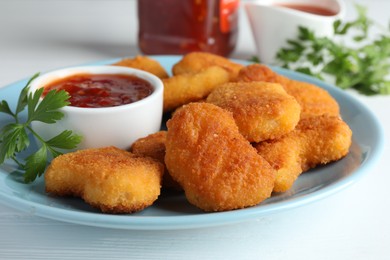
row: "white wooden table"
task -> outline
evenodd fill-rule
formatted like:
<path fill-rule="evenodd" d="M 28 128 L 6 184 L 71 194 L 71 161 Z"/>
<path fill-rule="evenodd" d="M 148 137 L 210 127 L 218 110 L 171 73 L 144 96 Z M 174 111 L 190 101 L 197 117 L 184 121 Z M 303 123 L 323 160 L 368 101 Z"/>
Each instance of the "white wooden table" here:
<path fill-rule="evenodd" d="M 330 197 L 305 206 L 237 224 L 218 227 L 171 231 L 135 231 L 98 228 L 56 221 L 17 211 L 0 203 L 0 259 L 223 259 L 390 259 L 390 188 L 389 143 L 387 139 L 384 153 L 378 164 L 356 184 Z M 36 72 L 100 60 L 139 54 L 136 42 L 137 29 L 136 2 L 131 0 L 0 0 L 0 87 L 31 76 Z M 378 116 L 386 133 L 390 133 L 390 96 L 367 97 L 351 92 Z M 242 15 L 240 22 L 241 28 L 239 43 L 233 57 L 247 59 L 256 53 L 246 18 Z M 368 5 L 370 16 L 384 25 L 388 24 L 390 17 L 390 0 L 362 0 L 357 2 Z M 348 1 L 348 16 L 353 17 L 352 1 Z"/>

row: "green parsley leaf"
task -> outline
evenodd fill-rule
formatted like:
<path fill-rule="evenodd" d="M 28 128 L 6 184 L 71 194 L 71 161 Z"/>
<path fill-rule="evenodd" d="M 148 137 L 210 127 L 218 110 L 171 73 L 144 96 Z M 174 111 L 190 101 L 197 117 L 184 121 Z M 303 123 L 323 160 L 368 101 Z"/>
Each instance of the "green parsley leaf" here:
<path fill-rule="evenodd" d="M 66 91 L 62 90 L 58 91 L 54 90 L 49 91 L 45 96 L 45 97 L 42 101 L 38 103 L 40 97 L 41 97 L 43 91 L 43 87 L 32 94 L 29 95 L 27 99 L 28 107 L 28 118 L 27 122 L 38 121 L 50 124 L 55 122 L 63 117 L 63 114 L 56 110 L 69 104 L 68 100 L 70 96 Z"/>
<path fill-rule="evenodd" d="M 47 147 L 46 145 L 42 145 L 42 147 L 36 152 L 32 154 L 26 158 L 26 163 L 24 167 L 25 172 L 24 177 L 25 182 L 28 183 L 33 182 L 35 179 L 43 174 L 46 168 L 47 162 Z"/>
<path fill-rule="evenodd" d="M 13 159 L 24 173 L 24 181 L 28 183 L 33 181 L 44 173 L 47 163 L 49 157 L 54 158 L 62 154 L 60 150 L 73 149 L 81 142 L 82 137 L 74 134 L 70 130 L 66 130 L 49 140 L 44 140 L 30 127 L 30 123 L 34 121 L 38 121 L 50 124 L 54 123 L 62 118 L 64 114 L 57 110 L 69 104 L 69 94 L 65 91 L 50 91 L 41 99 L 40 99 L 44 89 L 38 89 L 33 93 L 29 93 L 29 84 L 40 74 L 35 74 L 28 82 L 21 92 L 18 101 L 15 112 L 12 112 L 7 102 L 3 99 L 0 103 L 0 113 L 4 113 L 13 117 L 15 121 L 6 125 L 0 129 L 0 166 L 7 159 Z M 39 149 L 26 157 L 25 159 L 20 159 L 19 153 L 25 150 L 29 147 L 30 143 L 28 136 L 29 132 L 33 135 L 39 143 Z M 22 122 L 18 115 L 27 108 L 27 120 Z"/>
<path fill-rule="evenodd" d="M 260 63 L 261 62 L 257 56 L 252 56 L 250 59 L 250 61 L 256 63 Z"/>
<path fill-rule="evenodd" d="M 0 104 L 0 112 L 2 112 L 10 115 L 14 117 L 14 113 L 11 110 L 8 104 L 5 100 L 2 100 Z"/>
<path fill-rule="evenodd" d="M 20 94 L 17 105 L 15 114 L 17 115 L 19 113 L 24 110 L 27 105 L 28 101 L 27 102 L 28 89 L 29 91 L 28 87 L 24 87 L 26 88 L 23 88 Z M 26 85 L 27 86 L 29 86 L 34 79 L 38 77 L 40 73 L 37 73 L 30 78 Z"/>
<path fill-rule="evenodd" d="M 300 26 L 298 29 L 298 35 L 296 39 L 291 39 L 287 41 L 287 47 L 281 49 L 277 54 L 277 60 L 280 66 L 308 74 L 322 79 L 327 78 L 334 78 L 334 83 L 338 86 L 343 89 L 353 88 L 363 94 L 369 95 L 380 94 L 390 94 L 389 86 L 390 82 L 387 78 L 390 74 L 390 29 L 370 43 L 366 43 L 367 36 L 371 27 L 374 23 L 367 16 L 367 9 L 360 5 L 356 5 L 358 17 L 354 21 L 344 22 L 339 20 L 334 22 L 333 28 L 336 37 L 343 37 L 341 42 L 345 42 L 346 37 L 349 37 L 356 46 L 352 48 L 325 37 L 319 37 L 312 31 L 305 27 Z"/>
<path fill-rule="evenodd" d="M 72 149 L 76 148 L 78 143 L 80 143 L 82 139 L 81 136 L 75 135 L 71 131 L 67 130 L 64 131 L 46 142 L 50 147 L 53 147 L 61 149 Z"/>

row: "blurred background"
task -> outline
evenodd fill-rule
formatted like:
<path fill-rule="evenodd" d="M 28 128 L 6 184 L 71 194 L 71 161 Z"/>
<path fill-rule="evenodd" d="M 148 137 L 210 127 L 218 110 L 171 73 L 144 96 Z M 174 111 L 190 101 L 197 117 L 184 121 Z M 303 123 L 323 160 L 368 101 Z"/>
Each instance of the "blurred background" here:
<path fill-rule="evenodd" d="M 138 25 L 136 0 L 0 0 L 0 69 L 0 87 L 19 79 L 28 77 L 38 71 L 43 71 L 100 60 L 135 55 L 140 53 L 137 43 Z M 239 32 L 237 46 L 231 57 L 245 59 L 249 59 L 256 54 L 255 46 L 246 15 L 241 6 L 250 0 L 241 0 L 241 5 L 239 11 Z M 387 0 L 345 0 L 347 4 L 347 17 L 354 17 L 353 3 L 370 4 L 369 14 L 372 18 L 379 17 L 388 17 L 388 10 L 382 7 Z M 377 21 L 387 26 L 388 21 Z M 56 58 L 61 52 L 61 59 Z"/>

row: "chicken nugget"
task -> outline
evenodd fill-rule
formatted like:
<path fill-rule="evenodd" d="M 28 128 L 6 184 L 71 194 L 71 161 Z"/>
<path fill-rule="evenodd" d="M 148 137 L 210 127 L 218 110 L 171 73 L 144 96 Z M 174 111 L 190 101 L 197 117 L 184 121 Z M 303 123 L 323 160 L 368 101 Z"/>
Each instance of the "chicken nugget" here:
<path fill-rule="evenodd" d="M 351 146 L 352 132 L 348 125 L 338 117 L 323 115 L 321 116 L 304 118 L 298 124 L 295 130 L 288 134 L 276 140 L 266 141 L 256 144 L 255 147 L 258 151 L 260 155 L 266 159 L 276 171 L 276 176 L 274 192 L 284 192 L 291 188 L 293 184 L 300 174 L 319 165 L 323 165 L 333 161 L 337 161 L 347 155 Z"/>
<path fill-rule="evenodd" d="M 256 205 L 270 196 L 274 185 L 274 171 L 267 161 L 263 159 L 244 137 L 240 133 L 230 112 L 212 104 L 204 103 L 192 103 L 179 108 L 167 123 L 168 128 L 166 144 L 166 151 L 165 162 L 171 175 L 183 188 L 189 202 L 205 211 L 221 211 L 237 209 Z"/>
<path fill-rule="evenodd" d="M 263 158 L 269 162 L 271 166 L 276 170 L 276 177 L 273 192 L 285 192 L 291 188 L 298 177 L 302 172 L 302 158 L 303 154 L 300 139 L 297 135 L 295 130 L 292 132 L 282 137 L 277 139 L 264 141 L 255 145 L 255 147 Z"/>
<path fill-rule="evenodd" d="M 149 135 L 143 138 L 138 139 L 137 141 L 133 143 L 130 149 L 131 152 L 137 155 L 146 156 L 150 157 L 157 160 L 164 165 L 164 173 L 162 183 L 162 188 L 172 189 L 180 191 L 182 189 L 178 183 L 173 180 L 168 171 L 165 165 L 164 157 L 165 159 L 165 153 L 166 131 L 159 131 L 159 132 Z"/>
<path fill-rule="evenodd" d="M 113 147 L 99 148 L 82 150 L 62 155 L 52 160 L 45 174 L 45 181 L 46 191 L 52 195 L 63 196 L 72 196 L 81 197 L 89 204 L 107 213 L 129 213 L 138 211 L 153 204 L 160 194 L 161 181 L 163 172 L 163 165 L 152 158 L 138 156 L 126 151 Z"/>
<path fill-rule="evenodd" d="M 203 99 L 217 86 L 224 83 L 228 82 L 229 76 L 227 72 L 223 68 L 216 66 L 212 66 L 214 67 L 209 67 L 199 72 L 187 74 L 178 75 L 167 79 L 163 79 L 164 89 L 164 112 L 168 112 L 173 110 L 177 108 L 182 105 L 192 102 L 198 101 Z"/>
<path fill-rule="evenodd" d="M 323 165 L 340 159 L 347 155 L 352 142 L 352 131 L 348 125 L 338 116 L 330 116 L 324 115 L 322 116 L 305 118 L 300 121 L 297 127 L 297 130 L 300 136 L 302 150 L 305 152 L 302 158 L 302 170 L 306 171 L 319 165 Z"/>
<path fill-rule="evenodd" d="M 300 106 L 293 96 L 288 95 L 280 84 L 263 82 L 238 82 L 236 83 L 227 83 L 220 86 L 211 92 L 207 99 L 207 102 L 217 105 L 233 113 L 234 118 L 242 135 L 250 142 L 258 142 L 279 137 L 293 130 L 300 119 Z"/>
<path fill-rule="evenodd" d="M 118 62 L 111 65 L 117 66 L 121 66 L 133 68 L 143 70 L 153 74 L 161 79 L 169 77 L 167 72 L 166 71 L 159 62 L 155 60 L 145 56 L 141 56 L 139 55 L 133 58 L 125 58 Z"/>
<path fill-rule="evenodd" d="M 206 68 L 213 66 L 218 66 L 223 68 L 228 71 L 230 80 L 235 80 L 241 68 L 245 67 L 241 64 L 236 63 L 224 57 L 209 53 L 205 52 L 192 52 L 185 55 L 179 62 L 175 64 L 172 68 L 173 75 L 177 75 L 189 73 L 193 73 L 198 72 Z"/>
<path fill-rule="evenodd" d="M 339 116 L 339 107 L 337 101 L 325 90 L 313 84 L 305 82 L 290 79 L 276 73 L 266 66 L 258 64 L 253 64 L 248 66 L 247 66 L 240 71 L 237 81 L 251 82 L 254 81 L 262 81 L 281 84 L 283 86 L 287 93 L 294 97 L 301 106 L 301 118 L 312 116 L 317 116 L 326 114 L 332 116 Z"/>

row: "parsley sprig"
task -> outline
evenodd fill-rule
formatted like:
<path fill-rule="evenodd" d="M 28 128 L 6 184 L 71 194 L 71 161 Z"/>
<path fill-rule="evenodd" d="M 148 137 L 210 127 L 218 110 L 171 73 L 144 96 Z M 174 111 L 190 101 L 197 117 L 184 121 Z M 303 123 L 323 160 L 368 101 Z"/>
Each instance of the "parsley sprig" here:
<path fill-rule="evenodd" d="M 43 92 L 43 88 L 37 90 L 33 93 L 29 93 L 29 84 L 40 74 L 35 74 L 28 82 L 20 93 L 15 112 L 11 110 L 7 101 L 3 100 L 0 103 L 0 113 L 5 113 L 13 118 L 14 122 L 8 124 L 0 129 L 0 165 L 4 163 L 6 159 L 11 159 L 16 162 L 20 169 L 24 174 L 24 181 L 27 183 L 33 182 L 37 177 L 42 175 L 46 168 L 49 154 L 54 158 L 61 154 L 60 149 L 74 149 L 81 140 L 81 136 L 73 134 L 71 130 L 66 130 L 49 140 L 45 140 L 31 128 L 31 122 L 36 121 L 52 124 L 61 119 L 64 115 L 58 109 L 69 104 L 68 100 L 70 96 L 65 90 L 57 91 L 53 90 L 49 92 L 40 100 L 40 98 Z M 33 135 L 40 144 L 37 150 L 23 159 L 19 159 L 18 155 L 30 146 L 29 133 Z M 21 120 L 20 114 L 27 106 L 27 119 L 24 121 Z"/>
<path fill-rule="evenodd" d="M 390 80 L 387 78 L 390 74 L 390 28 L 386 30 L 373 41 L 367 43 L 367 37 L 374 23 L 367 16 L 367 8 L 356 4 L 357 16 L 356 20 L 348 22 L 343 22 L 339 20 L 334 23 L 335 40 L 324 37 L 319 37 L 312 31 L 307 28 L 302 26 L 298 28 L 299 32 L 297 39 L 291 39 L 287 41 L 288 47 L 281 49 L 277 54 L 277 59 L 282 67 L 288 68 L 314 76 L 323 80 L 328 80 L 333 79 L 335 84 L 343 89 L 353 88 L 363 94 L 369 95 L 380 94 L 390 94 Z M 342 42 L 350 38 L 351 45 L 355 45 L 348 47 Z"/>

